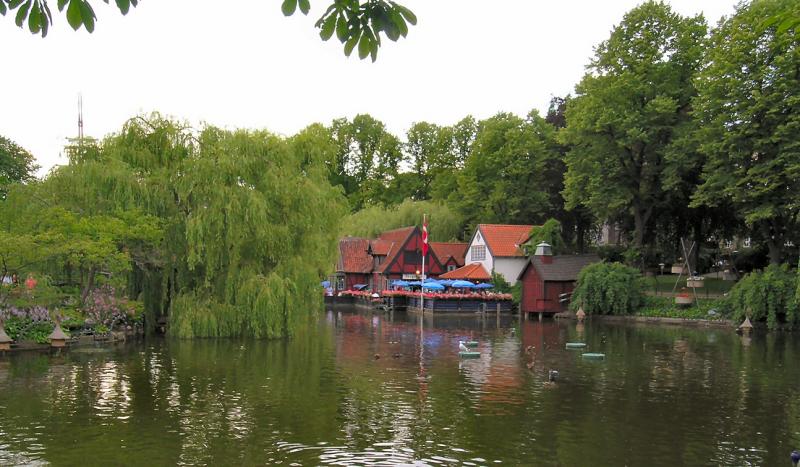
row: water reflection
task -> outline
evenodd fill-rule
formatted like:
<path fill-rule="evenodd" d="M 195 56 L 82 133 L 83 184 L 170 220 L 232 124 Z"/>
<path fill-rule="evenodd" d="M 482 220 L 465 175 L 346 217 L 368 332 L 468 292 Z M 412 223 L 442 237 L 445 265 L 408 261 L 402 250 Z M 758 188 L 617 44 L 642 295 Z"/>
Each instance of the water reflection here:
<path fill-rule="evenodd" d="M 155 340 L 105 349 L 85 349 L 56 356 L 41 354 L 0 357 L 0 465 L 17 465 L 102 463 L 106 464 L 197 465 L 241 464 L 328 465 L 398 464 L 421 465 L 484 465 L 498 463 L 534 465 L 773 465 L 782 463 L 793 445 L 800 445 L 800 365 L 798 340 L 786 335 L 754 335 L 746 341 L 731 332 L 640 326 L 517 321 L 512 317 L 476 314 L 450 317 L 328 311 L 320 323 L 285 342 Z M 479 340 L 480 359 L 465 360 L 458 357 L 458 340 Z M 584 341 L 590 351 L 606 353 L 606 361 L 581 359 L 581 350 L 566 350 L 565 342 Z M 547 383 L 550 369 L 560 372 L 557 384 Z"/>

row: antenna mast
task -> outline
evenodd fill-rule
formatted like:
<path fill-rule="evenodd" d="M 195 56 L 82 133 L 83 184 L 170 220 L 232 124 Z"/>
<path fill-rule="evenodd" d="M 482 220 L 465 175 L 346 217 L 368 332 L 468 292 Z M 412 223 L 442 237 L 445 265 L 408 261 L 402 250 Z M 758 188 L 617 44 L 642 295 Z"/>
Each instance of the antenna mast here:
<path fill-rule="evenodd" d="M 83 141 L 84 136 L 83 127 L 83 113 L 82 96 L 80 93 L 78 96 L 78 130 L 79 146 L 81 146 Z"/>

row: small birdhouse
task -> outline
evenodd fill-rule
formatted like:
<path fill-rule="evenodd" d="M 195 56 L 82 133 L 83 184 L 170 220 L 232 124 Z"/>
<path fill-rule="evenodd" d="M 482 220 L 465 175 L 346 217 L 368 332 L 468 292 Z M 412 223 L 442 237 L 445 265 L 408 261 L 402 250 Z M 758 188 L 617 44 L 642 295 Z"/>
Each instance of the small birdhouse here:
<path fill-rule="evenodd" d="M 6 351 L 10 350 L 12 340 L 7 334 L 5 330 L 2 322 L 0 320 L 0 351 Z"/>
<path fill-rule="evenodd" d="M 746 317 L 743 323 L 739 326 L 739 330 L 741 330 L 743 334 L 748 334 L 752 332 L 753 326 L 750 321 L 748 316 Z"/>
<path fill-rule="evenodd" d="M 68 338 L 61 328 L 59 323 L 57 323 L 52 333 L 48 337 L 50 341 L 51 347 L 56 348 L 61 348 L 65 347 L 67 338 Z"/>

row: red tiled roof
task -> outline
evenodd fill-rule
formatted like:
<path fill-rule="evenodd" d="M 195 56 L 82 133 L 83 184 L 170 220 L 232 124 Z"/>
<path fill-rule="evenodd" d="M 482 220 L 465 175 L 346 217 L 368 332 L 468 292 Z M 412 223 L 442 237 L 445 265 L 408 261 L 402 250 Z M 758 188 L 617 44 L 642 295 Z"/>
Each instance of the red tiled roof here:
<path fill-rule="evenodd" d="M 381 233 L 378 238 L 382 240 L 386 240 L 397 243 L 403 243 L 408 237 L 411 233 L 416 227 L 414 226 L 410 226 L 406 227 L 400 228 Z"/>
<path fill-rule="evenodd" d="M 337 265 L 337 272 L 354 273 L 370 273 L 372 270 L 373 262 L 372 258 L 367 252 L 370 242 L 368 239 L 353 237 L 347 237 L 339 241 L 339 259 Z"/>
<path fill-rule="evenodd" d="M 446 273 L 439 276 L 442 279 L 453 279 L 476 280 L 490 280 L 491 276 L 486 270 L 481 263 L 472 263 L 452 271 Z"/>
<path fill-rule="evenodd" d="M 488 247 L 494 257 L 526 256 L 520 246 L 529 238 L 531 231 L 535 226 L 531 225 L 510 225 L 488 224 L 479 224 L 478 228 Z"/>
<path fill-rule="evenodd" d="M 388 255 L 391 251 L 395 243 L 391 241 L 387 240 L 380 239 L 370 240 L 370 244 L 372 251 L 372 255 L 384 256 Z"/>
<path fill-rule="evenodd" d="M 435 242 L 431 242 L 430 246 L 436 256 L 443 264 L 447 262 L 450 257 L 454 258 L 457 265 L 462 267 L 464 264 L 467 247 L 470 245 L 466 243 L 455 243 Z"/>

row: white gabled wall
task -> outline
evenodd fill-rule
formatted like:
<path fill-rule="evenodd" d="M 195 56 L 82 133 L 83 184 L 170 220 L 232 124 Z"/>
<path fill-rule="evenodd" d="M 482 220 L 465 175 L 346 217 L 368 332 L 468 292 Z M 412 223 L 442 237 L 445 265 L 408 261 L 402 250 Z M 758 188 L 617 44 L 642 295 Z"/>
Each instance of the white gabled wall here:
<path fill-rule="evenodd" d="M 482 235 L 478 236 L 480 230 L 476 229 L 476 231 L 473 235 L 465 260 L 465 265 L 470 264 L 478 263 L 482 264 L 486 271 L 491 273 L 494 266 L 494 261 Z M 480 261 L 472 260 L 472 256 L 473 246 L 478 246 L 480 245 L 484 246 L 486 251 L 485 259 Z"/>
<path fill-rule="evenodd" d="M 527 263 L 527 258 L 523 257 L 504 257 L 496 258 L 492 257 L 491 253 L 482 235 L 478 239 L 480 231 L 476 229 L 476 231 L 472 238 L 465 260 L 465 264 L 481 263 L 489 274 L 493 271 L 502 275 L 509 284 L 514 285 L 517 281 L 518 276 Z M 485 247 L 486 253 L 485 259 L 481 261 L 472 260 L 472 248 L 477 245 L 481 245 Z"/>
<path fill-rule="evenodd" d="M 517 281 L 518 276 L 524 268 L 527 262 L 527 258 L 523 257 L 502 257 L 494 259 L 495 272 L 502 275 L 510 285 L 514 285 Z"/>

